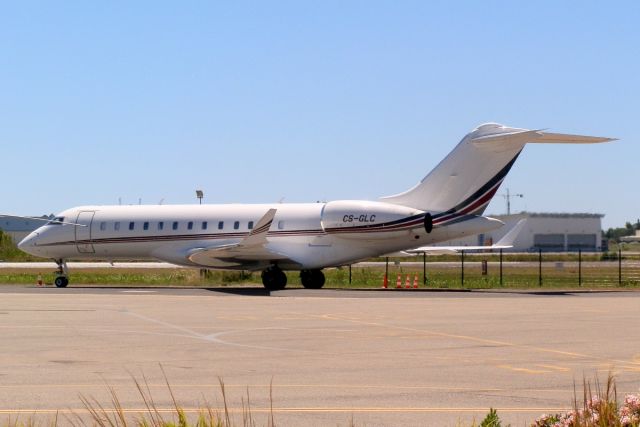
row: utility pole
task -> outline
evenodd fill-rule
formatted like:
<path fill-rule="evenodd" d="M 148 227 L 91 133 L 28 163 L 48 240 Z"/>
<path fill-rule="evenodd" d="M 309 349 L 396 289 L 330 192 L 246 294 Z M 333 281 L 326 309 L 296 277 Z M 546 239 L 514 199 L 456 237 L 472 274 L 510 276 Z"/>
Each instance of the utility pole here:
<path fill-rule="evenodd" d="M 508 188 L 506 190 L 506 194 L 504 194 L 500 195 L 504 198 L 505 198 L 507 205 L 507 215 L 509 215 L 511 214 L 510 209 L 510 204 L 511 198 L 513 198 L 517 197 L 522 198 L 523 196 L 523 194 L 510 194 L 510 192 Z"/>

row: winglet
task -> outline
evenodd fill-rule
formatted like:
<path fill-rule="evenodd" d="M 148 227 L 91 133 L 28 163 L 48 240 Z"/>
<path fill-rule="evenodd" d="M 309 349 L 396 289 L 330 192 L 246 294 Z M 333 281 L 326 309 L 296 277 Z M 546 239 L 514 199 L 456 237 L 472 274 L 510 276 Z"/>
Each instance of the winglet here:
<path fill-rule="evenodd" d="M 263 217 L 259 220 L 254 228 L 248 236 L 239 243 L 239 245 L 244 246 L 251 246 L 266 243 L 266 236 L 271 226 L 276 213 L 277 209 L 273 208 L 267 211 Z"/>

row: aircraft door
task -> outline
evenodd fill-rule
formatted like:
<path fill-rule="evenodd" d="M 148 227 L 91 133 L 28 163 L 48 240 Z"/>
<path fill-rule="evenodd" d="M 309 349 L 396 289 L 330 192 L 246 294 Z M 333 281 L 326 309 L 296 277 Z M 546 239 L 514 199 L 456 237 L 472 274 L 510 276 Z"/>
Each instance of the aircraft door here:
<path fill-rule="evenodd" d="M 83 211 L 78 214 L 76 223 L 80 225 L 75 225 L 75 237 L 77 249 L 79 253 L 95 253 L 95 251 L 92 242 L 92 225 L 95 212 L 93 211 Z"/>

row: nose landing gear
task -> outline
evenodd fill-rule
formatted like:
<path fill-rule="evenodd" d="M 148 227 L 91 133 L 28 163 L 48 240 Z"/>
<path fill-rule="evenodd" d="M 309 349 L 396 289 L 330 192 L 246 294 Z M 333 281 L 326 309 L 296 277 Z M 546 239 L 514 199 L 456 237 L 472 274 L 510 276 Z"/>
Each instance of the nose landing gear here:
<path fill-rule="evenodd" d="M 54 281 L 55 286 L 59 288 L 63 288 L 67 286 L 69 282 L 68 277 L 68 270 L 65 260 L 60 259 L 55 261 L 59 268 L 56 270 L 56 277 Z"/>

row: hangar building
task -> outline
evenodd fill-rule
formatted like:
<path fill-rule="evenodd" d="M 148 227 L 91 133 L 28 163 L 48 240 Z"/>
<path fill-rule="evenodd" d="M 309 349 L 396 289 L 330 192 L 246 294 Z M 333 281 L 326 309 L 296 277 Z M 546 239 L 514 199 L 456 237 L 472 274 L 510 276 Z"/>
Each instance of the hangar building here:
<path fill-rule="evenodd" d="M 521 219 L 526 219 L 524 226 L 516 238 L 512 249 L 504 250 L 506 252 L 528 252 L 541 250 L 545 252 L 586 251 L 602 251 L 602 232 L 601 219 L 605 216 L 601 214 L 579 213 L 539 213 L 524 212 L 513 215 L 488 215 L 506 222 L 504 227 L 484 234 L 447 242 L 446 245 L 462 246 L 467 245 L 491 245 L 499 240 Z"/>

